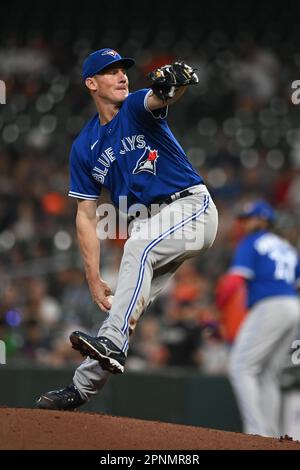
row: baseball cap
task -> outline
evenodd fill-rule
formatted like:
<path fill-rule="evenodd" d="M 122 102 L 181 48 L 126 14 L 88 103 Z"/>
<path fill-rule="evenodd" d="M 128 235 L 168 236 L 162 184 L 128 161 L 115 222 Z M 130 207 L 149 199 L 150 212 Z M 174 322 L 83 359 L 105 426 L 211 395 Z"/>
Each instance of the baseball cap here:
<path fill-rule="evenodd" d="M 242 210 L 238 214 L 238 218 L 260 217 L 261 218 L 265 219 L 271 222 L 274 221 L 275 217 L 275 212 L 273 208 L 266 202 L 262 200 L 257 200 L 259 201 L 255 201 L 247 203 Z"/>
<path fill-rule="evenodd" d="M 132 58 L 126 58 L 122 57 L 119 53 L 112 49 L 108 48 L 104 48 L 96 51 L 90 54 L 84 61 L 82 67 L 82 75 L 84 80 L 89 77 L 92 77 L 107 67 L 113 64 L 117 63 L 121 64 L 127 69 L 135 64 L 135 60 Z"/>

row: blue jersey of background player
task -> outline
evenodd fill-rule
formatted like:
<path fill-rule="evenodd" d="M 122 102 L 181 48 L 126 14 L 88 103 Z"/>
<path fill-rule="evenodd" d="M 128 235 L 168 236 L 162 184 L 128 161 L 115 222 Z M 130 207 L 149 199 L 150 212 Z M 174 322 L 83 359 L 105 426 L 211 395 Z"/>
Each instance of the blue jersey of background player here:
<path fill-rule="evenodd" d="M 140 203 L 147 206 L 185 188 L 202 183 L 202 179 L 193 168 L 184 151 L 173 135 L 168 126 L 166 119 L 168 107 L 151 111 L 148 106 L 148 98 L 152 91 L 148 89 L 142 89 L 129 95 L 122 104 L 118 112 L 108 124 L 101 125 L 98 113 L 88 122 L 76 139 L 72 147 L 70 165 L 71 177 L 69 195 L 78 199 L 98 200 L 102 185 L 110 191 L 111 198 L 115 205 L 119 205 L 119 198 L 126 196 L 128 207 L 132 204 Z"/>
<path fill-rule="evenodd" d="M 240 216 L 248 221 L 249 228 L 246 236 L 237 247 L 230 272 L 239 275 L 247 280 L 248 306 L 250 308 L 257 302 L 265 298 L 277 296 L 296 296 L 296 283 L 300 278 L 300 270 L 299 257 L 296 249 L 286 240 L 269 231 L 266 225 L 266 221 L 272 222 L 274 218 L 274 212 L 264 201 L 258 201 L 250 204 Z M 257 223 L 257 218 L 262 220 Z M 251 229 L 251 224 L 253 227 L 253 232 Z"/>

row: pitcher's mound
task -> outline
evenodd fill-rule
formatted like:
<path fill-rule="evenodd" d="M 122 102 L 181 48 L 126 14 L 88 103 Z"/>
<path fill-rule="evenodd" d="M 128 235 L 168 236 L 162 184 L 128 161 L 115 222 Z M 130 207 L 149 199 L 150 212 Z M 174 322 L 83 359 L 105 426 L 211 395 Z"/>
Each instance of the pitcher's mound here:
<path fill-rule="evenodd" d="M 236 449 L 255 450 L 259 449 L 282 450 L 300 450 L 300 443 L 287 438 L 276 439 L 266 438 L 191 426 L 186 426 L 127 418 L 115 417 L 107 415 L 76 412 L 62 412 L 41 410 L 2 408 L 0 412 L 0 449 L 19 450 L 24 449 L 28 450 L 49 449 L 55 450 L 68 449 L 127 450 L 173 450 Z"/>

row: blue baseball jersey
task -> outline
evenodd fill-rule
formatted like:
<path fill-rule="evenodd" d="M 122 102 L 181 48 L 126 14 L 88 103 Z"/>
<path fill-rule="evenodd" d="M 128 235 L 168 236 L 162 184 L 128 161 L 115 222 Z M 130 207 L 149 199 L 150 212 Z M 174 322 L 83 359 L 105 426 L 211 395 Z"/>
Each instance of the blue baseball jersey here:
<path fill-rule="evenodd" d="M 247 279 L 248 295 L 248 307 L 252 306 L 258 301 L 268 297 L 281 296 L 296 296 L 296 287 L 300 280 L 300 269 L 299 256 L 296 250 L 289 242 L 274 234 L 263 230 L 261 230 L 248 235 L 241 241 L 236 250 L 230 272 L 240 275 Z"/>
<path fill-rule="evenodd" d="M 100 194 L 102 186 L 106 187 L 110 192 L 113 203 L 119 206 L 119 197 L 127 197 L 128 207 L 134 203 L 148 205 L 186 188 L 204 182 L 192 166 L 184 151 L 171 132 L 166 121 L 167 107 L 151 112 L 147 106 L 147 99 L 150 89 L 142 89 L 129 95 L 122 105 L 119 111 L 111 121 L 104 125 L 100 124 L 98 113 L 87 123 L 73 143 L 70 158 L 70 187 L 69 196 L 89 200 L 97 200 Z"/>

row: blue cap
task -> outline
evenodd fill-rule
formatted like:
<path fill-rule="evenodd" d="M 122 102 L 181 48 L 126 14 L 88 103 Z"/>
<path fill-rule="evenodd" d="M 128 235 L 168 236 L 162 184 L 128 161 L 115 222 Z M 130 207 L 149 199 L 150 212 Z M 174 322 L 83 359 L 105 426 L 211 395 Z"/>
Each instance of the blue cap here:
<path fill-rule="evenodd" d="M 135 64 L 135 60 L 131 58 L 123 58 L 119 53 L 112 49 L 108 48 L 104 48 L 96 51 L 92 53 L 87 57 L 83 63 L 82 70 L 82 75 L 84 80 L 89 77 L 92 77 L 107 67 L 113 64 L 118 62 L 124 66 L 126 70 Z"/>
<path fill-rule="evenodd" d="M 273 208 L 266 202 L 261 200 L 256 201 L 250 202 L 245 205 L 243 209 L 238 215 L 239 218 L 260 217 L 271 222 L 274 221 L 275 217 L 275 212 Z"/>

